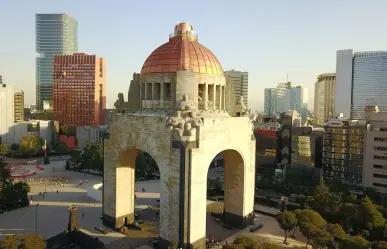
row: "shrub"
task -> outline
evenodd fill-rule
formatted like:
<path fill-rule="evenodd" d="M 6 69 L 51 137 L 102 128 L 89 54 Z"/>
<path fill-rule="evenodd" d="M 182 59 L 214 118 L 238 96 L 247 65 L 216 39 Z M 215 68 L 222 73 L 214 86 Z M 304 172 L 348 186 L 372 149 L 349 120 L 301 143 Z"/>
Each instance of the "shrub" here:
<path fill-rule="evenodd" d="M 241 245 L 243 248 L 248 249 L 257 249 L 258 247 L 258 242 L 248 237 L 244 236 L 239 236 L 234 240 L 233 244 Z"/>
<path fill-rule="evenodd" d="M 242 245 L 238 244 L 226 244 L 228 245 L 223 245 L 223 249 L 244 249 L 244 247 Z"/>

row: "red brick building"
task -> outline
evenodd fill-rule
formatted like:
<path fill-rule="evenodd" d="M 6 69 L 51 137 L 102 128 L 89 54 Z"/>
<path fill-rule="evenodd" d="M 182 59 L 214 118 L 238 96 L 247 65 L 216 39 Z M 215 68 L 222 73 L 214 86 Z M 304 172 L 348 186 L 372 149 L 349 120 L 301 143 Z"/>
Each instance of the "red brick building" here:
<path fill-rule="evenodd" d="M 54 59 L 53 82 L 53 119 L 59 121 L 61 125 L 65 124 L 74 127 L 78 126 L 97 125 L 102 125 L 104 122 L 104 111 L 106 108 L 106 78 L 105 63 L 104 59 L 94 55 L 90 55 L 83 53 L 75 53 L 71 55 L 55 55 Z"/>

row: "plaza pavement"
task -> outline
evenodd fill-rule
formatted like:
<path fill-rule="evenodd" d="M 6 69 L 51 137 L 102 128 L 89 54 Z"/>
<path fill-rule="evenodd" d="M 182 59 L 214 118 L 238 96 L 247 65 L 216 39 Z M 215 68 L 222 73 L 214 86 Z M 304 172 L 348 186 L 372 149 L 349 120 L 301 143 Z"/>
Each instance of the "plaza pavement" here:
<path fill-rule="evenodd" d="M 97 184 L 102 182 L 103 177 L 65 170 L 65 160 L 61 161 L 51 161 L 50 165 L 42 165 L 46 170 L 37 170 L 35 177 L 63 177 L 71 182 L 62 187 L 46 184 L 32 185 L 29 195 L 32 196 L 33 202 L 29 207 L 22 208 L 5 213 L 0 215 L 0 240 L 8 235 L 13 234 L 36 233 L 36 217 L 37 219 L 37 232 L 44 237 L 48 238 L 59 233 L 67 228 L 68 218 L 67 207 L 74 204 L 78 207 L 77 212 L 77 220 L 81 228 L 87 233 L 98 238 L 106 244 L 108 248 L 125 248 L 125 245 L 130 245 L 130 239 L 121 234 L 106 228 L 111 233 L 104 235 L 94 229 L 95 226 L 102 227 L 102 221 L 100 217 L 102 213 L 102 207 L 101 203 L 96 203 L 88 198 L 86 192 L 87 184 L 91 185 Z M 258 214 L 255 215 L 264 222 L 264 226 L 256 232 L 252 233 L 247 229 L 241 231 L 233 230 L 229 230 L 227 236 L 227 241 L 230 242 L 238 235 L 246 235 L 260 240 L 283 241 L 283 234 L 274 218 Z M 158 179 L 149 181 L 143 181 L 135 183 L 138 191 L 144 188 L 146 193 L 137 192 L 136 208 L 144 208 L 150 205 L 158 205 L 160 184 Z M 208 216 L 207 221 L 207 231 L 217 230 L 219 226 L 212 217 Z M 44 198 L 39 197 L 39 192 L 42 192 L 47 191 Z M 87 179 L 87 183 L 77 187 L 80 182 Z M 291 246 L 299 243 L 295 241 L 289 240 Z M 207 201 L 208 205 L 212 201 Z M 84 218 L 81 216 L 84 212 Z"/>

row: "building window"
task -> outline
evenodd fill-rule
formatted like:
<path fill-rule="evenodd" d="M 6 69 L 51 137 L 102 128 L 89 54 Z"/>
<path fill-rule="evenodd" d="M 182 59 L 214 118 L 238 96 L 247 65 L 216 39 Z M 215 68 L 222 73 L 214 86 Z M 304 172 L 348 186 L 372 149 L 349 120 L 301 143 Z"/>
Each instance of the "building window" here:
<path fill-rule="evenodd" d="M 374 159 L 383 160 L 387 160 L 387 156 L 382 156 L 374 155 Z"/>
<path fill-rule="evenodd" d="M 374 150 L 383 151 L 387 151 L 387 147 L 375 146 L 374 145 Z"/>
<path fill-rule="evenodd" d="M 373 183 L 374 188 L 375 187 L 378 187 L 387 188 L 387 184 L 375 183 Z"/>
<path fill-rule="evenodd" d="M 373 174 L 373 177 L 378 178 L 380 178 L 387 179 L 387 175 L 379 174 Z"/>
<path fill-rule="evenodd" d="M 379 165 L 375 164 L 374 163 L 373 168 L 383 169 L 387 169 L 387 165 Z"/>
<path fill-rule="evenodd" d="M 374 141 L 376 141 L 387 142 L 387 138 L 379 137 L 374 137 Z"/>

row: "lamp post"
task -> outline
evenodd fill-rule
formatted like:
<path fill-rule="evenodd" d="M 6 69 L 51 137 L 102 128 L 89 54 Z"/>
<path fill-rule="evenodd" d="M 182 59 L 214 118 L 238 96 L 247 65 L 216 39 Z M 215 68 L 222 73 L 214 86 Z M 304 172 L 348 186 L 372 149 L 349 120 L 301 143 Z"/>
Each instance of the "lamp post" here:
<path fill-rule="evenodd" d="M 38 233 L 38 210 L 39 204 L 36 204 L 36 236 Z"/>

